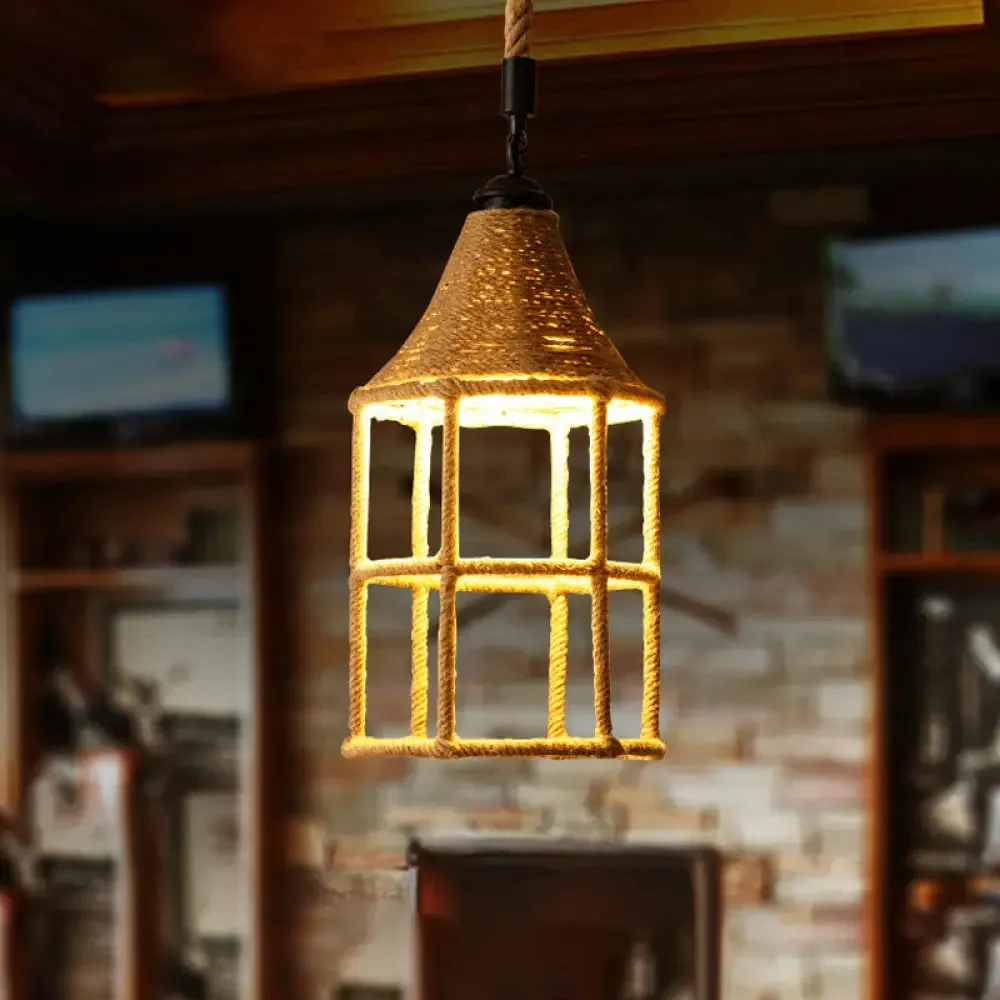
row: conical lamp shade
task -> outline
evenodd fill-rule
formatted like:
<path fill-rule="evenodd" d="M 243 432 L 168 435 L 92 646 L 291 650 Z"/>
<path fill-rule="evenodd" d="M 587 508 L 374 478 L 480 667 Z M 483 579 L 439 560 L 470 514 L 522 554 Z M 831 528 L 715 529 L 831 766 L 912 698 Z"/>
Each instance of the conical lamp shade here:
<path fill-rule="evenodd" d="M 391 404 L 423 398 L 448 398 L 518 393 L 538 395 L 601 397 L 657 405 L 662 401 L 635 376 L 596 321 L 567 255 L 555 212 L 536 209 L 493 209 L 470 213 L 427 310 L 397 354 L 367 384 L 351 395 L 351 411 L 372 403 Z M 573 422 L 586 423 L 588 411 L 581 407 L 578 421 L 573 419 L 572 406 L 552 404 Z M 401 419 L 399 406 L 393 406 L 392 419 Z"/>

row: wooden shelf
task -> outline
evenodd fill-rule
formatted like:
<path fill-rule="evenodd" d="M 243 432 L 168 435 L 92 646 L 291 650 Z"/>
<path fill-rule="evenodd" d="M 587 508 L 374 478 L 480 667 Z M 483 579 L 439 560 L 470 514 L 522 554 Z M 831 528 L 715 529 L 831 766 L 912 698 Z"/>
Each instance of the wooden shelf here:
<path fill-rule="evenodd" d="M 1000 414 L 940 414 L 927 416 L 883 416 L 870 419 L 867 428 L 868 445 L 876 453 L 920 453 L 923 457 L 942 452 L 952 456 L 957 453 L 1000 448 Z"/>
<path fill-rule="evenodd" d="M 888 575 L 928 573 L 1000 572 L 1000 551 L 976 553 L 970 552 L 920 553 L 880 553 L 875 555 L 875 566 L 878 573 Z"/>
<path fill-rule="evenodd" d="M 224 473 L 244 474 L 252 468 L 257 451 L 253 443 L 233 441 L 161 446 L 157 448 L 11 452 L 2 458 L 2 470 L 7 479 L 22 483 L 53 483 L 100 481 L 110 478 L 189 476 Z"/>
<path fill-rule="evenodd" d="M 140 567 L 117 569 L 69 569 L 20 571 L 12 575 L 10 587 L 20 592 L 85 591 L 109 591 L 113 590 L 217 587 L 223 585 L 234 587 L 243 580 L 246 571 L 238 565 L 226 566 L 184 566 Z"/>

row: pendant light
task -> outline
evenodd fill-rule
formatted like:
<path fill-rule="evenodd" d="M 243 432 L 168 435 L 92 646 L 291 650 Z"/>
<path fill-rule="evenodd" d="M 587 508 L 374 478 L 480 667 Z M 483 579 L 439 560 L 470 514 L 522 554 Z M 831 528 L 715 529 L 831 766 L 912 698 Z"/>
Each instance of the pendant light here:
<path fill-rule="evenodd" d="M 350 566 L 350 734 L 343 747 L 344 756 L 469 757 L 473 756 L 661 758 L 665 750 L 659 734 L 659 473 L 661 398 L 634 375 L 594 318 L 568 258 L 549 196 L 522 171 L 527 118 L 534 113 L 535 65 L 529 54 L 530 0 L 506 0 L 503 111 L 508 120 L 507 172 L 481 188 L 426 312 L 394 358 L 349 399 L 353 416 Z M 459 592 L 545 595 L 550 603 L 547 733 L 531 739 L 462 739 L 456 729 L 457 632 L 456 597 Z M 462 555 L 459 533 L 460 429 L 499 426 L 548 431 L 551 457 L 550 556 L 536 559 L 469 558 Z M 380 738 L 366 734 L 367 598 L 372 586 L 404 587 L 412 593 L 410 735 L 402 738 Z M 392 421 L 414 430 L 411 555 L 400 559 L 369 559 L 367 549 L 370 502 L 371 422 Z M 608 554 L 607 426 L 629 422 L 641 424 L 643 445 L 643 555 L 638 563 L 611 561 Z M 639 590 L 643 599 L 643 693 L 640 734 L 630 739 L 613 733 L 610 694 L 608 591 Z M 596 732 L 590 737 L 570 737 L 565 729 L 569 594 L 590 595 Z M 589 429 L 590 556 L 570 559 L 568 548 L 569 434 L 575 426 Z M 441 434 L 441 543 L 437 553 L 429 551 L 430 475 L 434 431 Z M 436 727 L 428 731 L 429 649 L 429 594 L 438 590 Z M 371 664 L 372 681 L 378 683 L 378 663 Z"/>

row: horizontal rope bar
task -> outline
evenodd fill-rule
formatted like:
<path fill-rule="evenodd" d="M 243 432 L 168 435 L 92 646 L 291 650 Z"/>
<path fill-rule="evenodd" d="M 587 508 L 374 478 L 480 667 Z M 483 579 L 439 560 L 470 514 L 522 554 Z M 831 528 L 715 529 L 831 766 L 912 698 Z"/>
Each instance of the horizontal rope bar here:
<path fill-rule="evenodd" d="M 475 756 L 504 757 L 546 756 L 572 758 L 663 759 L 666 748 L 662 741 L 647 739 L 611 739 L 566 737 L 555 739 L 457 739 L 450 741 L 433 739 L 353 737 L 345 741 L 342 748 L 343 756 L 350 758 L 393 756 L 448 759 Z"/>
<path fill-rule="evenodd" d="M 500 593 L 589 593 L 596 579 L 606 579 L 609 591 L 639 590 L 660 582 L 659 570 L 638 564 L 609 561 L 603 566 L 596 566 L 589 561 L 533 560 L 462 560 L 452 569 L 457 581 L 457 590 L 461 592 Z M 351 573 L 351 581 L 413 589 L 437 590 L 442 572 L 448 569 L 432 560 L 380 560 L 360 563 Z"/>

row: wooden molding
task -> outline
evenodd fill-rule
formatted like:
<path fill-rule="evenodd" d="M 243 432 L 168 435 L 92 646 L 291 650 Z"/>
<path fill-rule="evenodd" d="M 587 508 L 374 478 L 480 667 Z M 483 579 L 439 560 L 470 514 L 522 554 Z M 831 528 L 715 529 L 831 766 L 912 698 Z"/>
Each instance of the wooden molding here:
<path fill-rule="evenodd" d="M 697 0 L 697 11 L 689 0 L 536 0 L 535 26 L 554 16 L 581 15 L 588 11 L 613 7 L 642 6 L 658 11 L 659 18 L 675 23 L 682 18 L 708 24 L 717 23 L 805 20 L 826 21 L 833 17 L 847 26 L 875 15 L 887 19 L 894 31 L 917 27 L 918 22 L 930 27 L 981 22 L 984 0 L 902 0 L 888 5 L 884 0 L 756 0 L 752 4 L 741 0 Z M 341 0 L 336 4 L 300 0 L 293 6 L 299 20 L 308 20 L 321 30 L 346 32 L 371 28 L 404 27 L 433 22 L 451 22 L 478 19 L 502 19 L 503 0 Z M 288 23 L 293 12 L 277 11 L 268 0 L 226 0 L 217 6 L 218 11 L 234 10 L 241 21 L 248 21 L 247 12 L 254 11 L 257 17 L 269 17 Z"/>
<path fill-rule="evenodd" d="M 984 138 L 1000 134 L 1000 39 L 990 29 L 795 45 L 744 47 L 541 65 L 540 114 L 531 131 L 531 169 L 541 174 L 592 165 L 609 166 L 756 153 L 845 149 L 862 146 Z M 89 205 L 165 204 L 294 190 L 325 189 L 352 183 L 453 174 L 488 175 L 502 163 L 503 124 L 498 115 L 498 71 L 479 69 L 224 101 L 190 101 L 159 107 L 117 108 L 109 114 L 106 133 L 95 150 Z"/>
<path fill-rule="evenodd" d="M 875 454 L 906 452 L 940 453 L 944 455 L 952 455 L 956 452 L 994 449 L 1000 447 L 1000 416 L 993 414 L 949 414 L 873 417 L 868 421 L 867 432 L 869 449 Z"/>
<path fill-rule="evenodd" d="M 202 19 L 193 45 L 204 55 L 187 84 L 191 94 L 267 92 L 394 76 L 494 66 L 502 55 L 502 0 L 350 0 L 321 6 L 307 0 L 279 5 L 267 0 L 224 0 Z M 845 37 L 878 33 L 981 26 L 984 22 L 984 0 L 737 0 L 552 0 L 540 6 L 533 21 L 533 51 L 538 59 L 555 60 L 631 55 L 713 46 Z M 133 82 L 139 93 L 145 88 L 138 75 Z"/>

